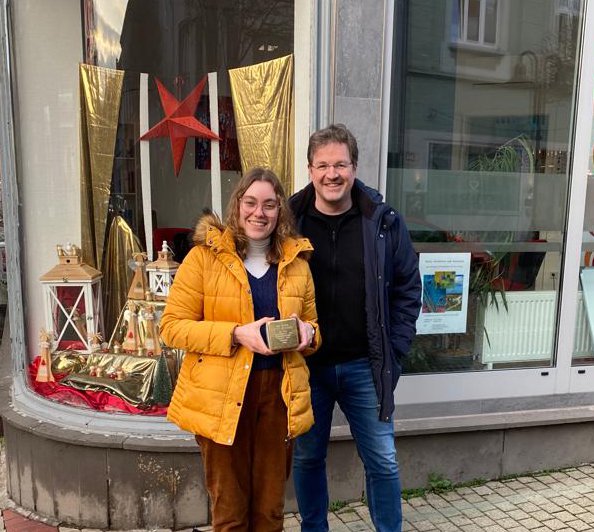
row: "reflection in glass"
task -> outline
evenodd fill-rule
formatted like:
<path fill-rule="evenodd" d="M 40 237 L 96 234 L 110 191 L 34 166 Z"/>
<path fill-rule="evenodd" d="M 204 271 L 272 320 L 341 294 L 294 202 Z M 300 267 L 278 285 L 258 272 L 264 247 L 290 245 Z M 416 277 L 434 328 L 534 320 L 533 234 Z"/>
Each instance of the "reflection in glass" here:
<path fill-rule="evenodd" d="M 468 41 L 479 42 L 480 9 L 480 0 L 467 0 L 468 7 L 467 8 L 467 33 L 466 37 Z"/>
<path fill-rule="evenodd" d="M 139 129 L 139 73 L 149 74 L 149 125 L 153 125 L 163 118 L 163 110 L 155 85 L 156 77 L 181 102 L 207 73 L 217 72 L 221 167 L 221 186 L 224 206 L 239 176 L 240 166 L 228 70 L 285 56 L 293 52 L 294 0 L 236 2 L 227 0 L 83 0 L 86 47 L 86 62 L 125 71 L 110 197 L 108 227 L 114 217 L 120 216 L 126 221 L 140 241 L 144 242 L 144 209 L 148 203 L 141 193 L 139 136 L 143 133 Z M 169 139 L 150 140 L 151 207 L 154 230 L 168 230 L 173 236 L 169 244 L 174 249 L 186 246 L 186 235 L 203 209 L 211 207 L 210 160 L 210 143 L 202 139 L 188 142 L 179 175 L 174 176 Z M 210 126 L 208 88 L 199 103 L 195 118 Z M 154 247 L 158 251 L 162 243 L 155 240 Z"/>
<path fill-rule="evenodd" d="M 497 0 L 486 0 L 485 17 L 484 35 L 484 39 L 485 43 L 491 44 L 495 44 L 496 40 L 497 18 Z"/>
<path fill-rule="evenodd" d="M 466 334 L 430 334 L 417 336 L 406 372 L 476 370 L 554 365 L 553 351 L 568 188 L 568 157 L 571 145 L 571 122 L 578 35 L 581 22 L 581 2 L 574 10 L 554 0 L 542 0 L 537 11 L 530 1 L 499 2 L 495 0 L 413 0 L 401 2 L 404 16 L 396 21 L 394 35 L 407 35 L 405 46 L 397 47 L 393 70 L 387 189 L 387 199 L 405 215 L 417 251 L 425 253 L 471 252 L 470 291 Z"/>

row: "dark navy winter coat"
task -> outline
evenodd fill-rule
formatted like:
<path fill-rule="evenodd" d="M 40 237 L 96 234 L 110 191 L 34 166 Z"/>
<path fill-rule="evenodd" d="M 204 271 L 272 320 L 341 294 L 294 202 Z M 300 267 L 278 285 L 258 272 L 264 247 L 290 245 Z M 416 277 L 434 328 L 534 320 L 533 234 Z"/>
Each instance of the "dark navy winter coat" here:
<path fill-rule="evenodd" d="M 402 370 L 402 360 L 407 354 L 416 332 L 416 322 L 421 308 L 421 284 L 417 259 L 404 219 L 392 208 L 383 202 L 381 194 L 356 179 L 354 185 L 356 192 L 353 197 L 358 198 L 358 206 L 361 212 L 363 235 L 367 328 L 369 355 L 378 400 L 379 420 L 389 421 L 394 410 L 394 391 Z M 303 217 L 315 198 L 315 189 L 311 183 L 290 198 L 290 205 L 297 221 L 297 227 L 301 227 Z"/>

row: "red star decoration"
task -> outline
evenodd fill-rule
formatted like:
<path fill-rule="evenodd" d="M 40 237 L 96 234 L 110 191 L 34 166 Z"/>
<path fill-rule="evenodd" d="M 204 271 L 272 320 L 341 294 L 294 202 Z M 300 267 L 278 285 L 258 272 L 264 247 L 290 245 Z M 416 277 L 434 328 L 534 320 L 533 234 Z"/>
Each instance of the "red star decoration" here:
<path fill-rule="evenodd" d="M 141 136 L 139 140 L 146 140 L 158 137 L 170 137 L 175 174 L 178 177 L 188 137 L 199 137 L 220 140 L 218 136 L 202 123 L 195 118 L 196 109 L 207 80 L 206 75 L 181 103 L 169 92 L 159 80 L 155 78 L 165 116 L 163 119 Z"/>

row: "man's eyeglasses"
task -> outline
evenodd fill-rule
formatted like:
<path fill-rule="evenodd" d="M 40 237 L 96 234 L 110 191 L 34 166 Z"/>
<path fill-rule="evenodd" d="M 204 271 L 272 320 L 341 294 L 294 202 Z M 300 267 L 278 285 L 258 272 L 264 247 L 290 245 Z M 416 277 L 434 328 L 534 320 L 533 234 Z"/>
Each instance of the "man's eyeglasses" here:
<path fill-rule="evenodd" d="M 253 198 L 249 197 L 242 197 L 240 200 L 241 205 L 245 211 L 251 212 L 255 211 L 258 207 L 258 205 L 261 205 L 262 210 L 265 214 L 270 215 L 274 214 L 278 210 L 279 206 L 279 202 L 272 200 L 263 202 L 262 204 L 259 204 L 258 201 Z"/>
<path fill-rule="evenodd" d="M 319 172 L 324 173 L 326 172 L 332 167 L 339 173 L 343 172 L 353 165 L 351 162 L 340 162 L 333 164 L 322 163 L 315 165 L 310 165 L 313 169 Z"/>

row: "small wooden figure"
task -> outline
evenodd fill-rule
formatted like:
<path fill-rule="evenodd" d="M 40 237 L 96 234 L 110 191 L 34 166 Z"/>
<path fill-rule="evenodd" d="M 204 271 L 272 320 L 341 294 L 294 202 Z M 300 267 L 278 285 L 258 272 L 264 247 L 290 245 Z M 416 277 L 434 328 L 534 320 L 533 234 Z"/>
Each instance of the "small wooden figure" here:
<path fill-rule="evenodd" d="M 51 366 L 51 351 L 50 353 L 52 339 L 50 333 L 42 328 L 40 334 L 39 341 L 40 351 L 40 361 L 37 372 L 36 379 L 37 382 L 55 382 L 55 379 L 52 373 Z"/>
<path fill-rule="evenodd" d="M 155 316 L 154 307 L 151 305 L 147 305 L 143 312 L 146 323 L 146 329 L 144 343 L 145 348 L 148 356 L 159 356 L 161 353 L 161 348 L 158 335 L 157 327 L 155 321 Z"/>
<path fill-rule="evenodd" d="M 146 274 L 146 263 L 147 257 L 145 253 L 142 252 L 133 254 L 133 258 L 135 265 L 134 275 L 128 294 L 128 299 L 139 300 L 144 300 L 147 289 L 148 291 L 148 286 Z"/>
<path fill-rule="evenodd" d="M 87 329 L 86 331 L 85 321 L 77 309 L 72 309 L 72 319 L 75 326 L 78 331 L 79 336 L 83 339 L 88 338 Z"/>
<path fill-rule="evenodd" d="M 124 313 L 124 319 L 127 324 L 127 328 L 124 339 L 122 343 L 122 349 L 127 352 L 137 352 L 139 345 L 139 331 L 138 324 L 137 307 L 134 302 L 129 301 L 127 310 Z"/>
<path fill-rule="evenodd" d="M 92 353 L 93 352 L 97 352 L 101 351 L 102 347 L 102 338 L 100 333 L 96 333 L 92 335 L 91 336 L 90 343 Z"/>

